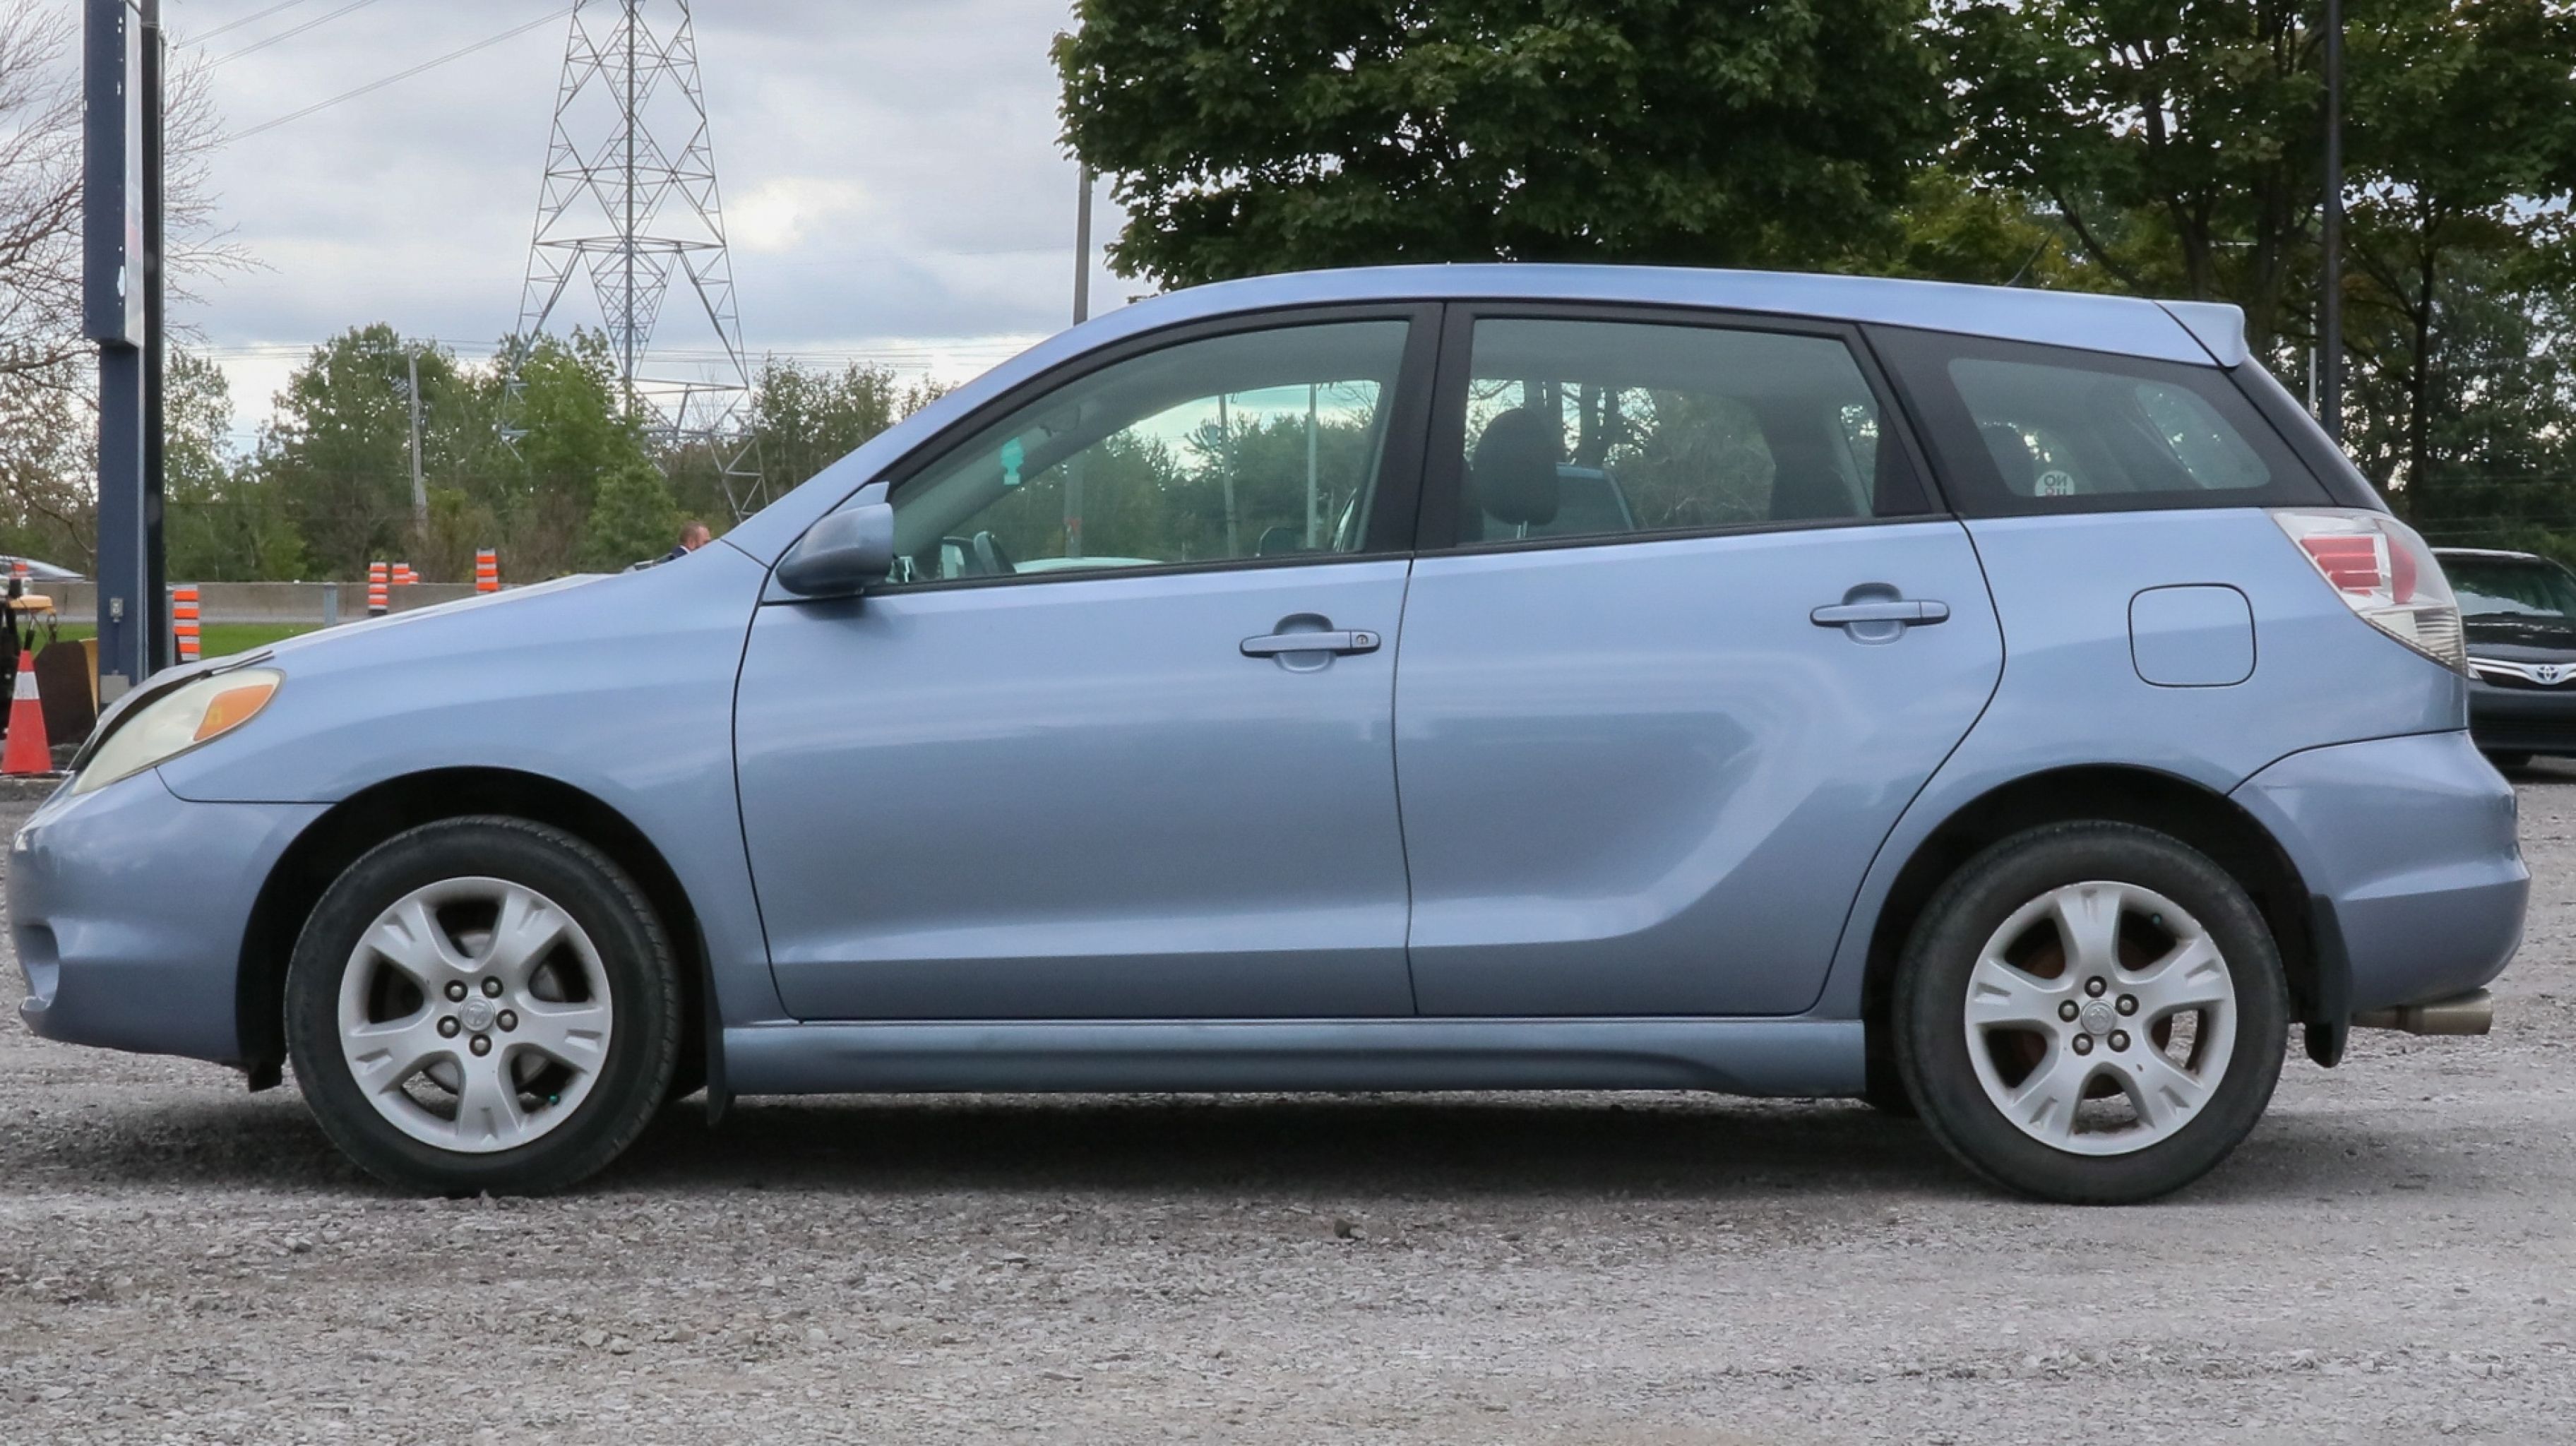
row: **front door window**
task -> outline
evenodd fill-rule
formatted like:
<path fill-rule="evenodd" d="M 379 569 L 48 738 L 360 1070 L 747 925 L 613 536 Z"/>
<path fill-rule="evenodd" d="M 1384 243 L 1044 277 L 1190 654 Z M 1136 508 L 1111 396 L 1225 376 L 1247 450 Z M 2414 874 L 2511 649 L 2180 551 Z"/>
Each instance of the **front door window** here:
<path fill-rule="evenodd" d="M 1389 319 L 1290 327 L 1186 342 L 1086 375 L 990 426 L 896 492 L 898 583 L 1135 569 L 1358 551 L 1378 476 L 1385 418 L 1406 343 L 1407 323 Z"/>

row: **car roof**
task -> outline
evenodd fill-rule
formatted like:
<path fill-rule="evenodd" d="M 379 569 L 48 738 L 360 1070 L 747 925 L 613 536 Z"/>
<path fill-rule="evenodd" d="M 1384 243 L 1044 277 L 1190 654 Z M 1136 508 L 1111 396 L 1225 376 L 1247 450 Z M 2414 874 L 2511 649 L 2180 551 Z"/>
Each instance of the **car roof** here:
<path fill-rule="evenodd" d="M 2235 306 L 1873 277 L 1649 266 L 1480 263 L 1399 266 L 1290 273 L 1207 285 L 1153 297 L 1099 319 L 1093 327 L 1143 330 L 1226 314 L 1286 306 L 1394 300 L 1573 302 L 1659 304 L 1882 324 L 2079 348 L 2200 364 L 2238 365 L 2246 359 L 2242 314 Z"/>

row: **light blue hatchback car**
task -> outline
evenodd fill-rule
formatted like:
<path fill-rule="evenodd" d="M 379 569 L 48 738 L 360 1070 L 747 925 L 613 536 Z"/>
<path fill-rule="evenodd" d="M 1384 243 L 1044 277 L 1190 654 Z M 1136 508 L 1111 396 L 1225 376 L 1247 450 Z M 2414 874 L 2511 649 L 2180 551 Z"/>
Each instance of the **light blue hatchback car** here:
<path fill-rule="evenodd" d="M 2469 742 L 2459 614 L 2437 562 L 2254 360 L 2231 308 L 1858 279 L 1673 270 L 1462 266 L 1279 277 L 1172 294 L 1071 331 L 963 387 L 684 561 L 374 622 L 155 680 L 109 713 L 68 783 L 15 838 L 7 879 L 28 1024 L 47 1038 L 230 1062 L 262 1088 L 293 1072 L 329 1136 L 381 1177 L 428 1191 L 560 1189 L 608 1165 L 671 1097 L 809 1092 L 1675 1089 L 1862 1098 L 1920 1118 L 1967 1166 L 2012 1189 L 2066 1201 L 2135 1201 L 2192 1181 L 2244 1139 L 2270 1100 L 2293 1021 L 2324 1065 L 2358 1025 L 2476 1033 L 2521 930 L 2527 888 L 2511 792 Z"/>

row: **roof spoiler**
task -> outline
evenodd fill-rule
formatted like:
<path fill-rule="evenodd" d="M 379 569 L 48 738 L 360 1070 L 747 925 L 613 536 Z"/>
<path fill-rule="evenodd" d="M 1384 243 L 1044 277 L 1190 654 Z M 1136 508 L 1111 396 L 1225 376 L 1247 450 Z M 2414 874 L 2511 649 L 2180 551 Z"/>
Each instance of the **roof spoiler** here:
<path fill-rule="evenodd" d="M 2187 330 L 2210 354 L 2220 366 L 2233 369 L 2249 360 L 2250 352 L 2246 339 L 2243 310 L 2233 304 L 2190 301 L 2162 301 L 2157 304 Z"/>

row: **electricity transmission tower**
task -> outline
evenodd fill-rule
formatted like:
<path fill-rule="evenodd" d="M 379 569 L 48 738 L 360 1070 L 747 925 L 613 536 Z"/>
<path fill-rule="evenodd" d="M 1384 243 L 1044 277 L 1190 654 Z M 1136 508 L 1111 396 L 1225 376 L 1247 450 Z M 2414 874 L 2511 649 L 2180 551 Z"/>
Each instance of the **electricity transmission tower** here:
<path fill-rule="evenodd" d="M 745 420 L 751 379 L 743 344 L 689 0 L 579 0 L 573 10 L 518 328 L 524 345 L 553 323 L 590 318 L 572 313 L 576 279 L 586 278 L 630 410 L 643 417 L 666 456 L 697 452 L 713 460 L 737 518 L 767 501 L 759 460 Z M 657 325 L 675 291 L 680 303 L 655 348 Z"/>

